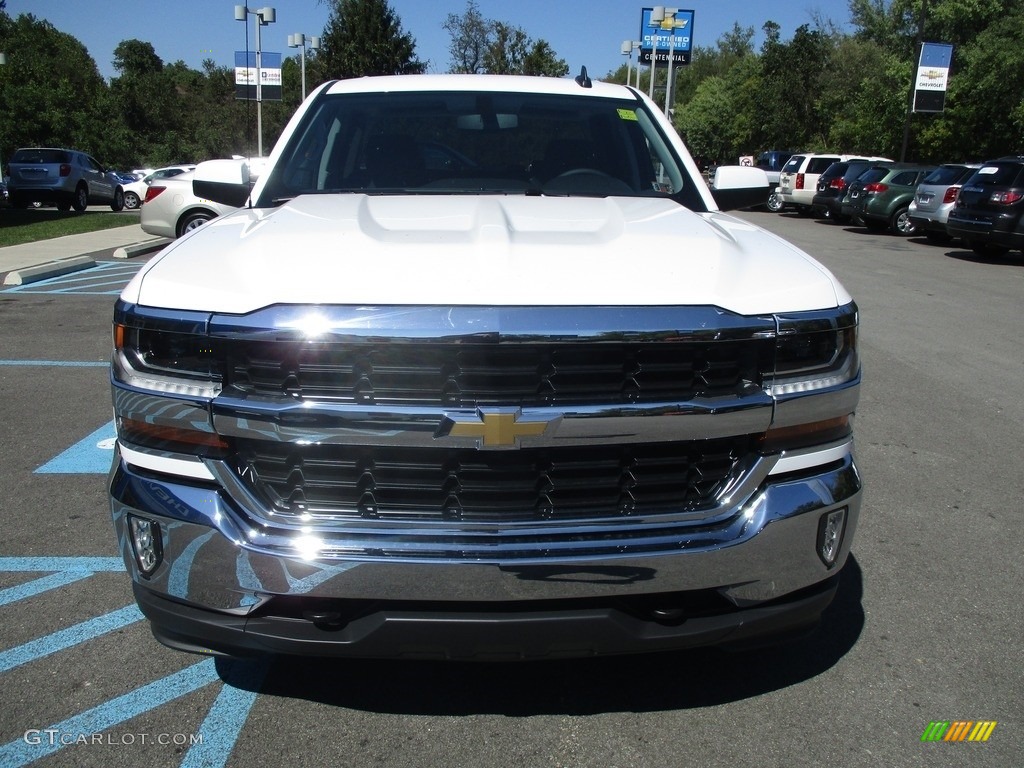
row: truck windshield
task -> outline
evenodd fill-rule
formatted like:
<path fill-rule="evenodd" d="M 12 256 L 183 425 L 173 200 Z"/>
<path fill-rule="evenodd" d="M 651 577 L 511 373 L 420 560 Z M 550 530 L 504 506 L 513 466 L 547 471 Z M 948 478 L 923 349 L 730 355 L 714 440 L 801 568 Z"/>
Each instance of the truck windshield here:
<path fill-rule="evenodd" d="M 685 189 L 688 176 L 639 101 L 556 96 L 541 94 L 458 91 L 360 94 L 324 94 L 310 109 L 292 136 L 263 191 L 259 205 L 270 206 L 303 194 L 345 193 L 388 194 L 530 194 L 599 196 L 675 196 Z"/>

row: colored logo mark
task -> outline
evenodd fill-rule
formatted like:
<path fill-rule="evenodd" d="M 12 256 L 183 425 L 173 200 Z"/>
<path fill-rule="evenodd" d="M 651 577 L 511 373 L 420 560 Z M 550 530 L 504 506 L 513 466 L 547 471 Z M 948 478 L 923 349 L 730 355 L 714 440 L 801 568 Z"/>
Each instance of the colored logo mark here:
<path fill-rule="evenodd" d="M 953 741 L 960 742 L 964 741 L 983 742 L 988 740 L 997 724 L 997 721 L 931 721 L 921 736 L 921 742 Z"/>

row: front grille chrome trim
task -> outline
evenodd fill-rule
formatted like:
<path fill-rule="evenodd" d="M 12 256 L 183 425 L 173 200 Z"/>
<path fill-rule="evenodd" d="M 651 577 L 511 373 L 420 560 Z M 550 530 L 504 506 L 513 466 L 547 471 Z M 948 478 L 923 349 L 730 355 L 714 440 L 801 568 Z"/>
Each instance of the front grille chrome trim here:
<path fill-rule="evenodd" d="M 478 438 L 437 434 L 442 424 L 454 416 L 470 419 L 477 409 L 390 407 L 364 407 L 327 403 L 267 401 L 263 398 L 240 398 L 223 395 L 212 403 L 214 430 L 228 438 L 256 439 L 303 444 L 328 444 L 433 447 L 476 447 Z M 559 422 L 557 427 L 541 434 L 521 438 L 520 447 L 530 447 L 678 441 L 762 433 L 772 424 L 773 400 L 762 390 L 755 390 L 746 397 L 692 402 L 564 408 L 521 408 L 521 418 Z"/>

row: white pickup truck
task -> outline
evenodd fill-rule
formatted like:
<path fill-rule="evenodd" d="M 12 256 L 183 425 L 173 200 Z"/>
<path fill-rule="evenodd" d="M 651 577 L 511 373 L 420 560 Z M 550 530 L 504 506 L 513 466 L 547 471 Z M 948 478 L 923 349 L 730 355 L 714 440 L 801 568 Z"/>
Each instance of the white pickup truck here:
<path fill-rule="evenodd" d="M 138 602 L 161 643 L 197 653 L 508 659 L 648 651 L 712 644 L 740 646 L 807 631 L 831 601 L 850 549 L 863 493 L 853 451 L 852 422 L 860 386 L 857 306 L 838 281 L 806 252 L 719 208 L 763 204 L 769 188 L 759 168 L 722 168 L 710 190 L 679 137 L 653 103 L 633 88 L 591 81 L 584 73 L 575 79 L 488 76 L 403 76 L 326 82 L 298 109 L 253 186 L 244 163 L 216 160 L 196 168 L 196 194 L 241 208 L 179 238 L 144 267 L 115 303 L 111 380 L 119 441 L 109 483 L 113 522 Z"/>

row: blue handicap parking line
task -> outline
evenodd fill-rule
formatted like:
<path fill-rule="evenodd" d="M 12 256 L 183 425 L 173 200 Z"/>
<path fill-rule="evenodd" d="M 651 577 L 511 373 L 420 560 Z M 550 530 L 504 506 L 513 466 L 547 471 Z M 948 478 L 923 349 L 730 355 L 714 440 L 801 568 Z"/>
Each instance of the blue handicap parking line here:
<path fill-rule="evenodd" d="M 95 474 L 106 474 L 111 466 L 116 435 L 115 422 L 110 421 L 80 441 L 35 470 L 36 473 Z"/>
<path fill-rule="evenodd" d="M 265 659 L 232 662 L 224 685 L 198 731 L 201 735 L 216 734 L 217 736 L 192 745 L 181 764 L 181 768 L 222 768 L 226 763 L 261 689 L 269 667 L 269 662 Z"/>
<path fill-rule="evenodd" d="M 0 558 L 0 572 L 34 572 L 87 571 L 95 573 L 104 572 L 119 572 L 124 570 L 124 565 L 120 557 L 78 557 L 72 556 L 62 557 L 6 556 Z"/>
<path fill-rule="evenodd" d="M 64 361 L 42 360 L 0 360 L 0 366 L 20 366 L 29 367 L 33 366 L 46 367 L 109 367 L 110 363 L 106 361 Z"/>
<path fill-rule="evenodd" d="M 16 667 L 45 657 L 142 620 L 144 616 L 135 604 L 83 622 L 0 653 L 0 672 L 5 672 Z"/>
<path fill-rule="evenodd" d="M 89 743 L 93 737 L 174 700 L 221 681 L 215 660 L 209 658 L 44 728 L 30 731 L 0 747 L 0 766 L 23 766 L 77 743 Z M 270 663 L 267 659 L 225 661 L 222 687 L 199 729 L 189 737 L 189 748 L 181 762 L 182 768 L 224 768 L 263 685 Z M 0 605 L 29 597 L 99 573 L 124 571 L 124 563 L 117 557 L 0 557 L 0 572 L 46 573 L 50 575 L 0 592 Z M 143 620 L 144 616 L 133 604 L 0 652 L 0 674 L 87 642 Z M 40 738 L 27 738 L 34 733 Z"/>
<path fill-rule="evenodd" d="M 99 262 L 93 267 L 28 283 L 20 286 L 6 287 L 4 291 L 14 293 L 39 294 L 115 295 L 119 294 L 141 267 L 142 263 L 129 264 L 119 262 Z"/>
<path fill-rule="evenodd" d="M 6 589 L 0 590 L 0 606 L 25 599 L 50 590 L 65 586 L 93 575 L 91 571 L 63 571 L 43 577 Z"/>
<path fill-rule="evenodd" d="M 0 765 L 12 768 L 26 765 L 74 743 L 75 737 L 103 732 L 166 703 L 193 692 L 219 680 L 214 659 L 206 659 L 158 681 L 154 682 L 40 730 L 42 735 L 53 733 L 57 738 L 42 738 L 39 744 L 31 743 L 22 736 L 0 747 Z M 61 736 L 67 736 L 70 744 L 64 745 Z"/>
<path fill-rule="evenodd" d="M 15 586 L 0 590 L 0 606 L 22 600 L 86 579 L 99 572 L 122 572 L 126 569 L 120 557 L 58 557 L 54 558 L 32 557 L 0 557 L 0 572 L 9 573 L 42 572 L 48 575 Z"/>
<path fill-rule="evenodd" d="M 38 729 L 41 735 L 55 734 L 56 738 L 43 738 L 36 744 L 20 737 L 0 747 L 0 765 L 12 768 L 23 766 L 74 744 L 75 737 L 101 733 L 170 702 L 220 681 L 215 661 L 212 657 L 43 729 Z M 228 678 L 197 734 L 201 739 L 192 744 L 180 765 L 184 768 L 223 768 L 229 758 L 267 671 L 267 663 L 263 661 L 231 661 Z M 232 679 L 254 690 L 240 689 L 231 684 Z"/>

